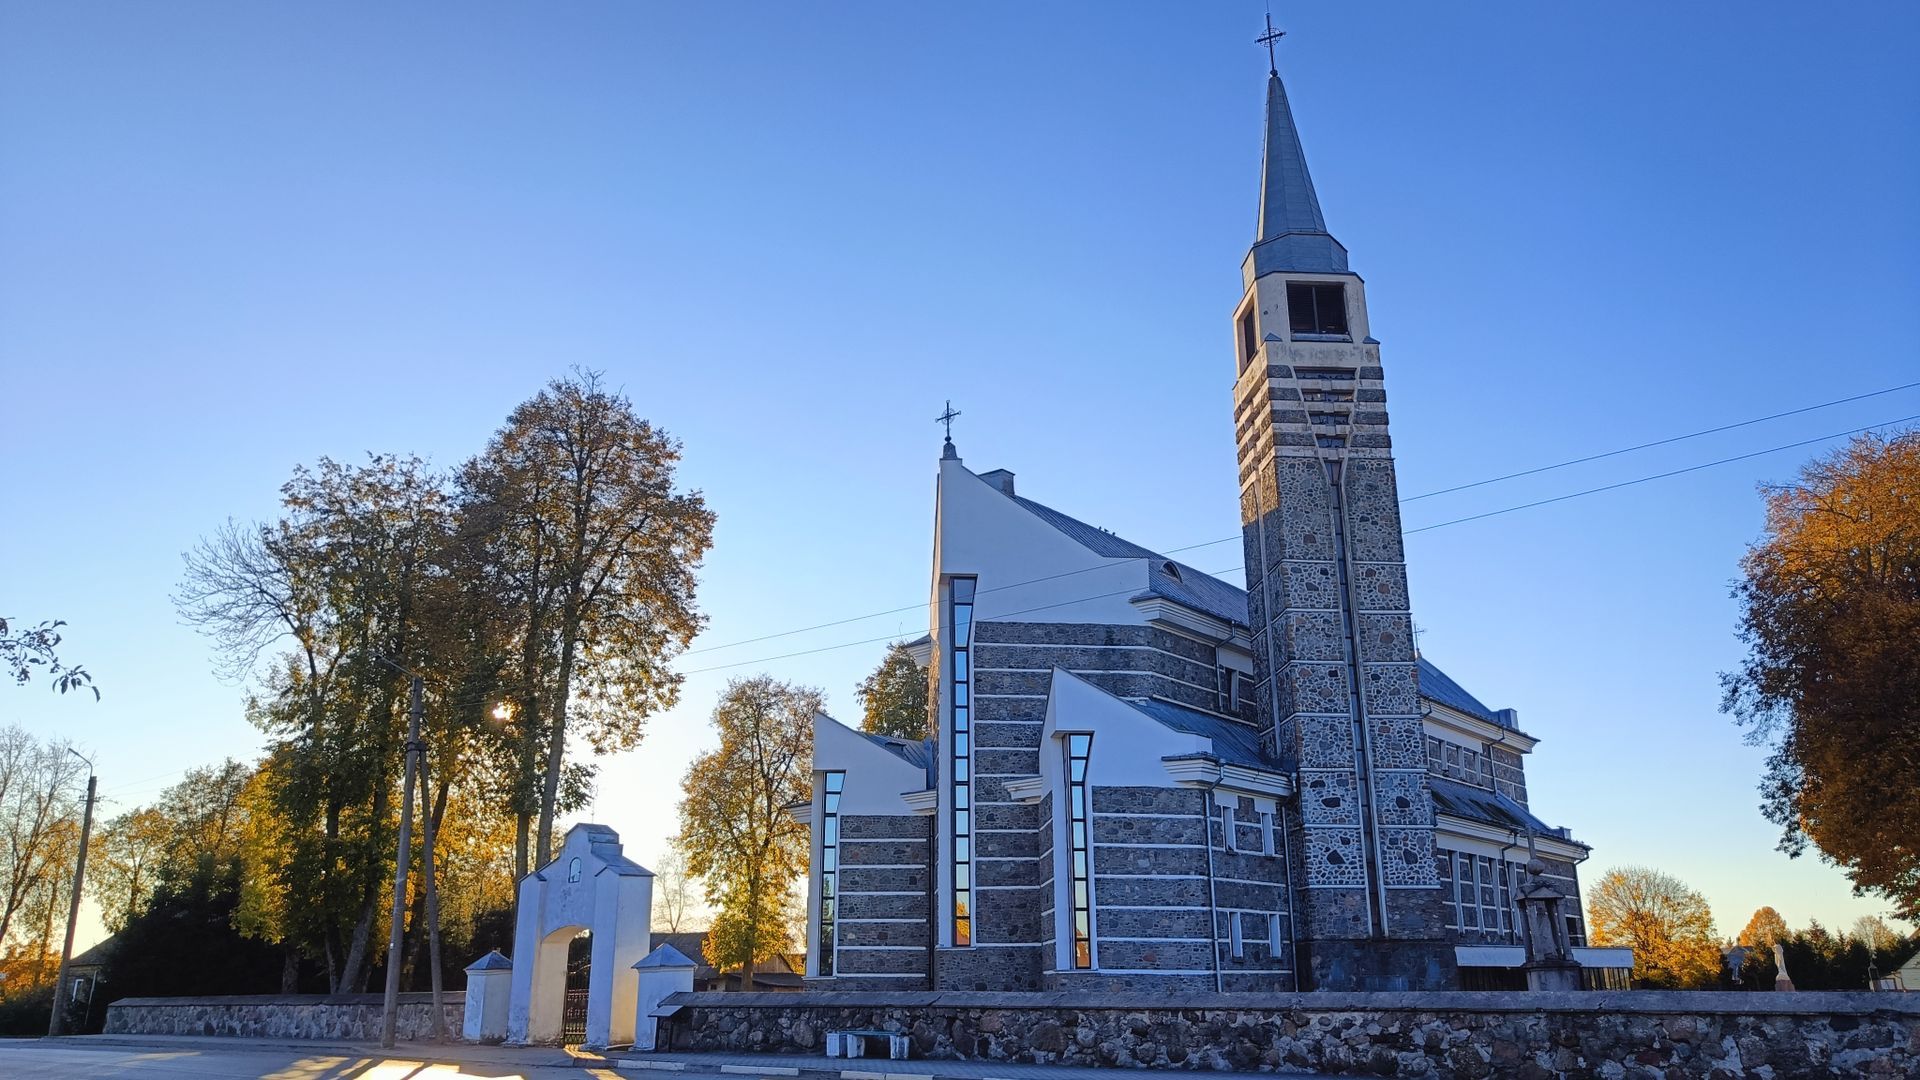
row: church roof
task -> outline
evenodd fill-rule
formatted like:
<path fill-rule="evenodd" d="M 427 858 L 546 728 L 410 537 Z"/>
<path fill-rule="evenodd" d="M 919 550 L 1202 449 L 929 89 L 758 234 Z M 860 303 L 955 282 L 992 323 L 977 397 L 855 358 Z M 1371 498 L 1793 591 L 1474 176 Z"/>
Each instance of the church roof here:
<path fill-rule="evenodd" d="M 1210 739 L 1213 754 L 1225 763 L 1270 770 L 1278 768 L 1278 764 L 1262 752 L 1257 732 L 1248 725 L 1158 699 L 1141 700 L 1123 699 L 1134 708 L 1173 730 Z"/>
<path fill-rule="evenodd" d="M 1195 567 L 1174 560 L 1099 527 L 1084 522 L 1034 500 L 1015 495 L 1009 498 L 1099 557 L 1147 560 L 1149 571 L 1146 592 L 1179 603 L 1228 622 L 1245 630 L 1249 628 L 1246 591 Z M 1509 717 L 1488 707 L 1425 657 L 1417 661 L 1421 697 L 1485 721 L 1511 728 Z"/>
<path fill-rule="evenodd" d="M 1147 560 L 1149 569 L 1147 592 L 1193 608 L 1238 626 L 1247 625 L 1246 592 L 1197 568 L 1176 561 L 1108 531 L 1081 521 L 1045 505 L 1020 496 L 1010 496 L 1012 500 L 1098 556 L 1109 558 Z"/>
<path fill-rule="evenodd" d="M 1255 242 L 1251 255 L 1254 276 L 1277 271 L 1348 273 L 1347 251 L 1327 231 L 1283 84 L 1276 72 L 1269 78 L 1259 211 Z"/>
<path fill-rule="evenodd" d="M 938 755 L 936 739 L 912 740 L 863 732 L 857 732 L 865 739 L 889 751 L 910 764 L 921 768 L 925 772 L 930 787 L 937 778 Z"/>
<path fill-rule="evenodd" d="M 1428 779 L 1437 809 L 1441 812 L 1491 825 L 1501 829 L 1517 829 L 1541 834 L 1563 836 L 1563 831 L 1549 826 L 1516 801 L 1502 794 L 1429 774 Z"/>
<path fill-rule="evenodd" d="M 1508 726 L 1498 713 L 1486 706 L 1425 657 L 1418 658 L 1418 673 L 1419 689 L 1422 697 L 1487 722 Z"/>

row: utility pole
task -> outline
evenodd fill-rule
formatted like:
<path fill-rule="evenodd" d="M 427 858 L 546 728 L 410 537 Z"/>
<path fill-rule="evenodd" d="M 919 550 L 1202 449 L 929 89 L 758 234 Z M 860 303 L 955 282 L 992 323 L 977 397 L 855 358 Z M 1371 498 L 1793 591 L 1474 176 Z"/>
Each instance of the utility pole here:
<path fill-rule="evenodd" d="M 385 985 L 381 1047 L 391 1049 L 395 1044 L 398 999 L 411 837 L 411 825 L 417 756 L 421 750 L 420 729 L 423 711 L 423 679 L 414 674 L 411 678 L 409 716 L 393 902 Z"/>
<path fill-rule="evenodd" d="M 97 779 L 92 761 L 69 746 L 68 752 L 88 763 L 89 771 L 86 800 L 63 949 L 54 991 L 48 1033 L 50 1037 L 64 1035 L 65 1021 L 65 1010 L 63 1006 L 69 995 L 67 980 L 81 900 L 93 812 L 97 793 Z"/>

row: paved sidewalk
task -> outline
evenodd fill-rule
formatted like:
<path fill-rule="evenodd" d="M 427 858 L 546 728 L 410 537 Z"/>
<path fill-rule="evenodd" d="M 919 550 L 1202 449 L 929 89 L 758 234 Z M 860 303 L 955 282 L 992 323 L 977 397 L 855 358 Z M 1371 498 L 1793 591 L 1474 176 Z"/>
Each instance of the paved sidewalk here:
<path fill-rule="evenodd" d="M 724 1072 L 759 1077 L 801 1077 L 807 1080 L 1115 1080 L 1119 1075 L 1146 1071 L 1082 1066 L 1022 1064 L 981 1060 L 912 1059 L 904 1060 L 870 1057 L 851 1059 L 827 1058 L 824 1054 L 802 1055 L 663 1052 L 615 1054 L 615 1067 L 643 1078 L 648 1072 L 665 1073 L 650 1080 L 669 1080 L 671 1072 Z M 1275 1073 L 1207 1072 L 1207 1077 L 1273 1077 Z M 1313 1076 L 1322 1074 L 1281 1069 L 1279 1075 Z M 1164 1070 L 1173 1074 L 1183 1070 Z"/>
<path fill-rule="evenodd" d="M 103 1035 L 49 1037 L 38 1041 L 44 1044 L 80 1047 L 123 1047 L 133 1049 L 176 1049 L 210 1051 L 282 1051 L 319 1055 L 375 1058 L 395 1057 L 435 1064 L 522 1068 L 610 1068 L 616 1058 L 574 1048 L 486 1046 L 457 1042 L 441 1043 L 401 1041 L 391 1050 L 384 1050 L 375 1042 L 252 1038 L 217 1036 Z"/>

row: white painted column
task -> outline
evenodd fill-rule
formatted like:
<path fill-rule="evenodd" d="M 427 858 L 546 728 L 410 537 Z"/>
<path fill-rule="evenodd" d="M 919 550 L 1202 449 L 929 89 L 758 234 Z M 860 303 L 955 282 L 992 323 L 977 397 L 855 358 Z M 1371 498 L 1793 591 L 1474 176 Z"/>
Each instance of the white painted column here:
<path fill-rule="evenodd" d="M 675 992 L 692 991 L 696 964 L 669 944 L 663 944 L 633 966 L 638 973 L 637 997 L 634 1018 L 633 1048 L 642 1051 L 658 1049 L 658 1021 L 663 1012 L 662 1003 Z"/>
<path fill-rule="evenodd" d="M 466 1041 L 493 1043 L 502 1042 L 507 1035 L 508 1007 L 513 971 L 512 961 L 494 949 L 465 969 L 467 980 L 462 1036 Z"/>

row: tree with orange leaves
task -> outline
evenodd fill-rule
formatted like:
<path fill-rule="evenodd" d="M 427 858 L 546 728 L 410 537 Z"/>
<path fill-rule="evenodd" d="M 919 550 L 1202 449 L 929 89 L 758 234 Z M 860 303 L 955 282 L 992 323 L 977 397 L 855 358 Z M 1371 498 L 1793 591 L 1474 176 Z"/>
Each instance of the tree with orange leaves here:
<path fill-rule="evenodd" d="M 1742 604 L 1741 636 L 1750 651 L 1740 670 L 1723 674 L 1724 708 L 1749 730 L 1749 741 L 1772 746 L 1761 786 L 1763 812 L 1783 830 L 1780 849 L 1797 856 L 1810 844 L 1849 875 L 1858 894 L 1875 893 L 1891 901 L 1903 919 L 1920 916 L 1920 689 L 1920 431 L 1887 438 L 1868 435 L 1804 467 L 1795 482 L 1766 488 L 1767 532 L 1747 553 L 1734 595 Z"/>

